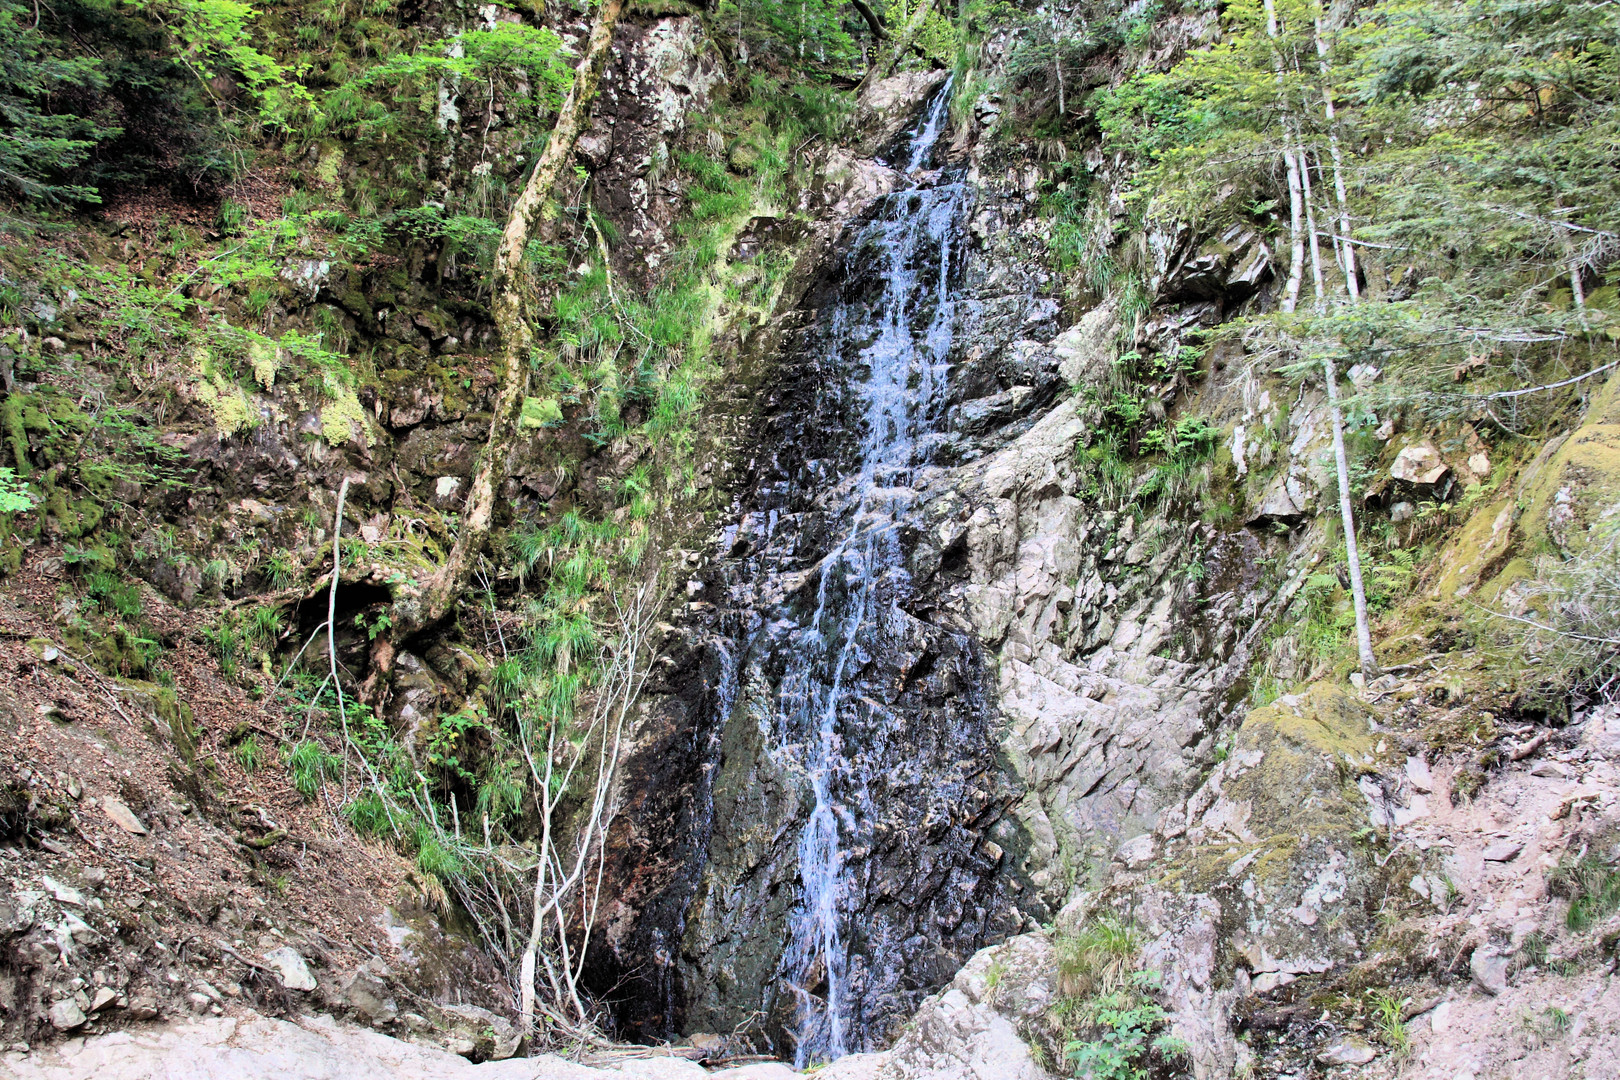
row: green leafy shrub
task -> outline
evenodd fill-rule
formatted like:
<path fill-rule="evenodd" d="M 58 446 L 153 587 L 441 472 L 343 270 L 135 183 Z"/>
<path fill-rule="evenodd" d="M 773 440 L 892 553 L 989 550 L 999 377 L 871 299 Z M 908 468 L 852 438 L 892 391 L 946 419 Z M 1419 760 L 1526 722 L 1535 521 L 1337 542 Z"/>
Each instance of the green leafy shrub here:
<path fill-rule="evenodd" d="M 395 816 L 381 797 L 371 790 L 349 803 L 344 812 L 351 826 L 361 836 L 378 839 L 393 835 L 396 827 Z"/>
<path fill-rule="evenodd" d="M 202 632 L 212 649 L 218 661 L 222 675 L 228 679 L 232 678 L 238 673 L 244 648 L 244 643 L 241 631 L 235 620 L 227 617 L 211 628 L 204 628 Z"/>
<path fill-rule="evenodd" d="M 425 873 L 442 881 L 448 882 L 463 872 L 462 860 L 441 842 L 437 833 L 425 823 L 418 823 L 415 835 L 417 865 Z"/>
<path fill-rule="evenodd" d="M 1061 992 L 1071 997 L 1111 993 L 1128 981 L 1140 946 L 1140 936 L 1132 925 L 1114 916 L 1104 915 L 1087 923 L 1072 934 L 1059 934 L 1055 943 Z"/>
<path fill-rule="evenodd" d="M 1164 1030 L 1167 1012 L 1150 997 L 1158 989 L 1159 978 L 1156 972 L 1134 971 L 1117 988 L 1077 1007 L 1075 1013 L 1081 1024 L 1090 1029 L 1085 1037 L 1071 1039 L 1064 1047 L 1065 1057 L 1074 1062 L 1076 1075 L 1094 1080 L 1147 1080 L 1151 1061 L 1177 1058 L 1185 1052 L 1185 1044 Z"/>
<path fill-rule="evenodd" d="M 305 739 L 296 744 L 288 756 L 288 766 L 292 776 L 294 787 L 306 798 L 313 798 L 327 779 L 337 775 L 342 766 L 342 760 L 326 751 L 325 747 L 315 740 Z"/>
<path fill-rule="evenodd" d="M 1549 877 L 1549 888 L 1554 894 L 1565 897 L 1569 903 L 1565 924 L 1572 930 L 1581 932 L 1620 908 L 1620 867 L 1610 865 L 1595 853 L 1589 852 L 1578 859 L 1565 856 Z"/>
<path fill-rule="evenodd" d="M 257 772 L 264 763 L 264 753 L 258 741 L 257 736 L 251 734 L 239 741 L 232 751 L 232 755 L 245 772 L 251 774 Z"/>

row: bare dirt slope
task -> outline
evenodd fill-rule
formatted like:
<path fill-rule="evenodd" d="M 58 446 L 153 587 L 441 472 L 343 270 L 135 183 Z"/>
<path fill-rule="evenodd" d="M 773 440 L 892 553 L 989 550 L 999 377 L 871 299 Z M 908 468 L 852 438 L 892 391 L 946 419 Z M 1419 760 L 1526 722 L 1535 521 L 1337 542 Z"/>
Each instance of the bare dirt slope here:
<path fill-rule="evenodd" d="M 0 596 L 0 925 L 0 1019 L 4 1042 L 17 1050 L 67 1033 L 82 1036 L 172 1014 L 235 1015 L 248 1008 L 280 1016 L 315 1006 L 403 1030 L 455 1027 L 434 1005 L 489 1003 L 474 987 L 490 974 L 474 952 L 444 934 L 422 903 L 424 884 L 393 850 L 361 841 L 336 818 L 329 798 L 305 799 L 293 786 L 281 755 L 284 715 L 250 700 L 241 688 L 224 680 L 200 640 L 198 615 L 174 609 L 149 589 L 143 599 L 152 625 L 168 645 L 172 687 L 107 677 L 76 658 L 46 615 L 56 603 L 60 561 L 35 555 Z M 245 726 L 263 746 L 262 761 L 251 773 L 232 751 Z"/>

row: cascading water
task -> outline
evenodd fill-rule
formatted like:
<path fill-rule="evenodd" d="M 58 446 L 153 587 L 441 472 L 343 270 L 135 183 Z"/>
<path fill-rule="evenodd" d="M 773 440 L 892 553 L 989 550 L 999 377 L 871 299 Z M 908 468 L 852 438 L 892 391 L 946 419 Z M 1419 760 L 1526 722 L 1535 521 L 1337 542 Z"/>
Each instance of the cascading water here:
<path fill-rule="evenodd" d="M 938 590 L 965 573 L 919 539 L 950 462 L 934 461 L 940 447 L 961 444 L 948 423 L 952 406 L 974 387 L 955 385 L 969 319 L 959 297 L 976 269 L 968 224 L 980 197 L 968 184 L 927 171 L 947 125 L 948 83 L 883 157 L 912 184 L 881 199 L 846 234 L 802 294 L 762 383 L 750 390 L 755 407 L 713 563 L 690 581 L 680 618 L 686 649 L 671 654 L 656 740 L 634 759 L 645 801 L 626 810 L 628 851 L 643 837 L 660 842 L 658 861 L 640 857 L 621 890 L 625 911 L 640 913 L 600 935 L 620 959 L 615 976 L 639 987 L 621 1013 L 648 1035 L 727 1031 L 803 1064 L 885 1046 L 925 997 L 947 982 L 974 950 L 1017 931 L 1023 920 L 1005 854 L 1023 842 L 1010 808 L 1018 797 L 998 763 L 995 719 L 976 634 L 937 605 Z"/>
<path fill-rule="evenodd" d="M 901 516 L 913 503 L 912 475 L 925 456 L 918 439 L 939 413 L 954 315 L 949 295 L 953 238 L 967 194 L 959 183 L 897 194 L 856 240 L 857 248 L 869 246 L 888 255 L 886 295 L 874 305 L 880 320 L 876 339 L 858 351 L 855 366 L 865 369 L 866 412 L 860 471 L 851 479 L 856 502 L 844 535 L 821 563 L 815 610 L 797 643 L 799 652 L 784 681 L 774 735 L 782 754 L 800 753 L 815 799 L 798 848 L 803 899 L 791 925 L 791 941 L 783 962 L 783 976 L 801 995 L 801 1026 L 795 1054 L 799 1068 L 818 1057 L 835 1058 L 849 1051 L 841 936 L 844 844 L 860 835 L 875 809 L 860 756 L 846 746 L 845 729 L 887 723 L 883 709 L 848 694 L 844 679 L 851 666 L 865 662 L 863 630 L 905 601 L 908 579 L 897 530 Z M 835 348 L 850 348 L 859 331 L 840 325 L 849 312 L 837 308 L 832 338 Z M 931 141 L 914 146 L 908 168 L 915 169 L 931 148 Z M 923 128 L 930 140 L 938 136 L 936 122 Z M 817 982 L 825 988 L 819 996 L 805 988 Z"/>
<path fill-rule="evenodd" d="M 814 610 L 784 643 L 778 630 L 771 645 L 789 657 L 766 736 L 773 759 L 806 775 L 814 799 L 798 845 L 800 894 L 778 975 L 797 999 L 796 1064 L 842 1056 L 859 1037 L 848 1003 L 846 941 L 846 852 L 869 843 L 878 812 L 863 747 L 873 730 L 896 722 L 875 700 L 852 692 L 848 676 L 869 662 L 870 627 L 897 613 L 907 597 L 909 580 L 899 535 L 900 520 L 915 500 L 913 476 L 927 457 L 919 438 L 939 422 L 955 316 L 950 287 L 958 258 L 956 240 L 970 192 L 957 182 L 892 194 L 854 238 L 847 260 L 877 259 L 881 294 L 833 306 L 828 322 L 826 367 L 862 373 L 858 389 L 864 400 L 858 469 L 838 485 L 849 492 L 849 506 L 839 523 L 841 533 L 820 563 Z M 945 123 L 949 98 L 947 82 L 910 133 L 903 170 L 913 174 L 928 161 Z"/>

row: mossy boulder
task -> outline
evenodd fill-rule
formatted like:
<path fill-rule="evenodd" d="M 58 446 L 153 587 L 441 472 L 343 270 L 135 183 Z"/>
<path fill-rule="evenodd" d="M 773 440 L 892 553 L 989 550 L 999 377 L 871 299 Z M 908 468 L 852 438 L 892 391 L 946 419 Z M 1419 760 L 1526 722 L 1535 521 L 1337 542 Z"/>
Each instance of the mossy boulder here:
<path fill-rule="evenodd" d="M 151 733 L 170 744 L 182 761 L 189 767 L 195 764 L 201 731 L 196 723 L 192 709 L 179 698 L 175 690 L 152 682 L 126 680 L 119 683 L 120 695 L 127 706 L 145 714 L 152 726 Z"/>
<path fill-rule="evenodd" d="M 1519 485 L 1519 501 L 1524 510 L 1519 523 L 1524 535 L 1533 541 L 1545 536 L 1561 550 L 1573 554 L 1587 547 L 1593 527 L 1613 519 L 1620 504 L 1620 375 L 1612 375 L 1593 396 L 1583 422 L 1567 438 L 1549 444 L 1526 471 Z"/>
<path fill-rule="evenodd" d="M 1361 943 L 1375 936 L 1371 922 L 1386 878 L 1374 845 L 1383 834 L 1374 824 L 1426 812 L 1421 797 L 1403 789 L 1398 770 L 1366 707 L 1340 685 L 1318 683 L 1248 714 L 1227 757 L 1188 806 L 1193 823 L 1182 843 L 1171 848 L 1163 883 L 1220 901 L 1223 940 L 1232 970 L 1242 968 L 1258 992 L 1274 988 L 1307 973 L 1325 972 L 1353 958 Z"/>
<path fill-rule="evenodd" d="M 1441 599 L 1467 596 L 1483 583 L 1490 581 L 1511 558 L 1515 549 L 1514 507 L 1511 501 L 1501 500 L 1477 510 L 1463 527 L 1447 544 L 1441 555 L 1439 577 L 1434 590 L 1434 598 Z"/>

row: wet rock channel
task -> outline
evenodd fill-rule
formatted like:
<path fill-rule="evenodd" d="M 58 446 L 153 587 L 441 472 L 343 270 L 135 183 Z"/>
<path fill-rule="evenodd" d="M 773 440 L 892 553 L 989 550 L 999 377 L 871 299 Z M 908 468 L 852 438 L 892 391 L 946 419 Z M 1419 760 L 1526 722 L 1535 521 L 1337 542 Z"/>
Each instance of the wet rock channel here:
<path fill-rule="evenodd" d="M 974 629 L 936 603 L 939 592 L 966 573 L 964 551 L 931 535 L 922 508 L 955 466 L 984 452 L 1054 397 L 1056 371 L 1020 369 L 1011 342 L 1056 311 L 1031 282 L 990 261 L 972 227 L 982 196 L 957 171 L 933 168 L 949 89 L 940 90 L 886 155 L 902 179 L 846 230 L 809 285 L 758 400 L 732 508 L 678 618 L 686 647 L 658 688 L 673 736 L 643 750 L 626 771 L 640 789 L 624 815 L 648 852 L 618 892 L 598 978 L 616 983 L 622 1022 L 646 1035 L 744 1031 L 758 1048 L 806 1063 L 887 1045 L 925 997 L 947 983 L 974 951 L 1019 931 L 1040 906 L 1014 869 L 1025 838 L 1011 811 L 1020 793 L 1000 752 L 995 682 Z"/>

